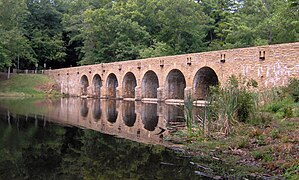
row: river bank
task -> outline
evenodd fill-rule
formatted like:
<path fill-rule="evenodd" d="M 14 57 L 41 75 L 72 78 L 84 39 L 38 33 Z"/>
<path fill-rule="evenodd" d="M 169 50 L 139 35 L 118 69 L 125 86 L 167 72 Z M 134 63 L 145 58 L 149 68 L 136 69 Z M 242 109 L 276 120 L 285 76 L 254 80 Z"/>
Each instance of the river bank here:
<path fill-rule="evenodd" d="M 250 90 L 255 83 L 244 83 L 233 76 L 226 85 L 212 89 L 211 97 L 208 101 L 209 105 L 204 108 L 201 113 L 194 113 L 192 103 L 185 103 L 185 115 L 186 127 L 181 127 L 177 129 L 169 140 L 175 143 L 182 144 L 184 149 L 192 155 L 200 157 L 205 156 L 210 159 L 219 160 L 219 164 L 225 163 L 231 165 L 232 169 L 227 169 L 223 170 L 217 164 L 211 163 L 209 169 L 215 169 L 226 177 L 242 177 L 251 174 L 256 177 L 275 179 L 299 179 L 299 80 L 295 79 L 291 79 L 289 85 L 285 87 L 274 88 L 264 92 Z"/>
<path fill-rule="evenodd" d="M 168 140 L 176 144 L 180 144 L 180 148 L 184 149 L 189 154 L 195 157 L 208 159 L 210 163 L 207 167 L 203 166 L 203 172 L 208 173 L 211 169 L 214 171 L 219 173 L 227 178 L 232 177 L 242 177 L 247 176 L 264 179 L 267 178 L 283 179 L 281 178 L 292 179 L 299 179 L 299 117 L 291 118 L 277 119 L 267 123 L 258 125 L 239 124 L 234 134 L 228 137 L 220 133 L 215 137 L 209 137 L 205 138 L 199 137 L 188 137 L 186 130 L 182 130 L 174 134 L 174 136 Z M 222 167 L 232 167 L 229 169 L 222 169 Z M 223 166 L 223 164 L 227 164 L 229 166 Z"/>
<path fill-rule="evenodd" d="M 53 80 L 48 77 L 48 76 L 40 74 L 14 74 L 8 79 L 2 73 L 0 80 L 0 97 L 38 97 L 51 96 L 55 96 L 59 95 L 59 89 Z"/>

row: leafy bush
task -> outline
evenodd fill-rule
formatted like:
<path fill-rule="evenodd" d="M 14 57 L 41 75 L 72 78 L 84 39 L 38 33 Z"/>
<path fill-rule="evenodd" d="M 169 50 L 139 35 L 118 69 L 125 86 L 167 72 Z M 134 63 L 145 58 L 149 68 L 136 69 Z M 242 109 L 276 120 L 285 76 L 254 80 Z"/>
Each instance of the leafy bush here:
<path fill-rule="evenodd" d="M 294 101 L 295 102 L 299 102 L 299 79 L 293 79 L 295 78 L 291 79 L 290 78 L 290 82 L 288 86 L 284 88 L 283 87 L 283 91 L 285 95 L 286 96 L 291 96 Z"/>
<path fill-rule="evenodd" d="M 294 164 L 294 165 L 286 169 L 285 173 L 283 175 L 284 178 L 294 180 L 299 178 L 299 166 L 298 164 Z"/>
<path fill-rule="evenodd" d="M 293 107 L 296 105 L 293 102 L 293 100 L 289 98 L 286 98 L 279 101 L 275 101 L 271 103 L 264 106 L 262 110 L 265 112 L 267 112 L 274 113 L 276 118 L 278 119 L 285 118 L 290 118 L 294 116 L 296 114 L 293 111 Z"/>
<path fill-rule="evenodd" d="M 277 129 L 273 129 L 270 133 L 271 138 L 274 139 L 278 138 L 279 136 L 279 130 Z"/>

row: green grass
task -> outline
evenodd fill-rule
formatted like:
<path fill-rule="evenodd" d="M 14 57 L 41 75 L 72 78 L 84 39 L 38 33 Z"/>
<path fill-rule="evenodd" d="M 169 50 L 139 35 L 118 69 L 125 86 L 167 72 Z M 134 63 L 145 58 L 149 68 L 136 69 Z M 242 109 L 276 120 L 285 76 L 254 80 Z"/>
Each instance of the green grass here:
<path fill-rule="evenodd" d="M 2 81 L 0 81 L 0 96 L 5 96 L 3 97 L 12 96 L 42 96 L 46 94 L 42 90 L 37 89 L 38 86 L 54 83 L 55 82 L 48 77 L 44 75 L 38 74 L 17 74 L 13 76 L 8 80 Z"/>

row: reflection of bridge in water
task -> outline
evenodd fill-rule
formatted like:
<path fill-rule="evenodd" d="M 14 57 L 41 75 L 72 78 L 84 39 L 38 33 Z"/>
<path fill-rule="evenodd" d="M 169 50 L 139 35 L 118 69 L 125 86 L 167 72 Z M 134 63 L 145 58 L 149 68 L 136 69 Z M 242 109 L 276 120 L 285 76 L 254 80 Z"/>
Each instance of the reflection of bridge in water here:
<path fill-rule="evenodd" d="M 164 137 L 169 135 L 168 124 L 172 122 L 184 122 L 183 117 L 183 108 L 178 106 L 168 105 L 161 103 L 143 103 L 139 101 L 129 101 L 109 100 L 93 99 L 71 98 L 63 98 L 53 107 L 55 107 L 46 117 L 57 119 L 61 122 L 89 129 L 92 129 L 104 133 L 140 142 L 155 143 L 161 143 Z"/>
<path fill-rule="evenodd" d="M 73 98 L 63 98 L 56 100 L 45 100 L 34 104 L 34 106 L 31 111 L 21 115 L 33 114 L 33 116 L 43 117 L 45 121 L 53 122 L 61 124 L 65 124 L 93 130 L 106 134 L 114 135 L 118 137 L 124 138 L 139 142 L 158 144 L 162 143 L 164 137 L 169 135 L 177 127 L 182 127 L 184 120 L 183 121 L 184 114 L 183 107 L 169 105 L 162 103 L 145 103 L 138 101 L 129 101 L 109 100 L 95 99 Z M 42 114 L 39 109 L 45 109 Z"/>

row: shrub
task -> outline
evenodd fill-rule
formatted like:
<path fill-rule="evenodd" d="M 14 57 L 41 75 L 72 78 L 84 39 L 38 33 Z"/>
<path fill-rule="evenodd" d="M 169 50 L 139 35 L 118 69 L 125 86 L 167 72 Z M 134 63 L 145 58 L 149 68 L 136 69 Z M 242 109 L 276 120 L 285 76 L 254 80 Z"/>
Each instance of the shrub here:
<path fill-rule="evenodd" d="M 279 130 L 277 129 L 273 129 L 270 133 L 271 138 L 274 139 L 278 138 L 279 136 Z"/>
<path fill-rule="evenodd" d="M 285 98 L 280 101 L 275 101 L 271 103 L 264 106 L 262 110 L 266 112 L 274 113 L 276 118 L 280 119 L 283 118 L 290 118 L 294 116 L 296 114 L 293 111 L 293 106 L 295 106 L 292 99 L 288 98 Z"/>
<path fill-rule="evenodd" d="M 291 96 L 294 101 L 295 102 L 299 102 L 299 79 L 298 79 L 292 78 L 294 79 L 290 79 L 289 85 L 287 87 L 283 88 L 283 92 L 285 95 L 286 96 Z"/>
<path fill-rule="evenodd" d="M 285 173 L 283 175 L 284 178 L 293 180 L 294 178 L 294 180 L 299 178 L 299 166 L 298 164 L 294 164 L 294 165 L 286 169 Z"/>

